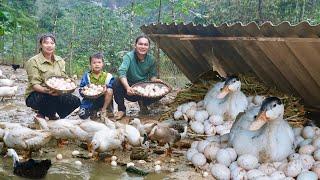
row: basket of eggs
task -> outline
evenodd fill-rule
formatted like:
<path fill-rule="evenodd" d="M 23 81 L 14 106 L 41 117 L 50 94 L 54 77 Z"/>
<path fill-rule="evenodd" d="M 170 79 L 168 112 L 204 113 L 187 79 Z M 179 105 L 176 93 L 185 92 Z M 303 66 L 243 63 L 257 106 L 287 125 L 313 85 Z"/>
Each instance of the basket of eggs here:
<path fill-rule="evenodd" d="M 88 84 L 88 85 L 82 88 L 81 89 L 81 93 L 85 98 L 92 99 L 96 99 L 103 95 L 104 93 L 104 85 L 98 85 L 92 84 Z"/>
<path fill-rule="evenodd" d="M 46 86 L 50 89 L 55 91 L 56 92 L 60 94 L 65 94 L 74 92 L 77 87 L 75 81 L 69 78 L 61 77 L 57 76 L 53 76 L 48 78 L 47 78 L 45 82 Z"/>
<path fill-rule="evenodd" d="M 170 86 L 165 83 L 161 82 L 140 82 L 133 85 L 132 86 L 136 94 L 145 98 L 152 99 L 154 98 L 155 99 L 161 98 L 168 94 L 172 89 Z"/>

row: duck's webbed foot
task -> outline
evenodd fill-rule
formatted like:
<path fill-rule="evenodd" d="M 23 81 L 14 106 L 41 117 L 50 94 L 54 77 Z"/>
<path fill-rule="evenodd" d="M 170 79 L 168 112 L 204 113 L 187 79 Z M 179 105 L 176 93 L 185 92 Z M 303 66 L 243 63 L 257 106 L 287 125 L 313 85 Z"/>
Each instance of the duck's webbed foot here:
<path fill-rule="evenodd" d="M 59 148 L 63 148 L 64 146 L 68 144 L 68 140 L 63 139 L 59 139 L 57 143 L 57 145 Z"/>
<path fill-rule="evenodd" d="M 32 154 L 32 151 L 30 150 L 24 150 L 22 156 L 23 159 L 30 159 Z"/>

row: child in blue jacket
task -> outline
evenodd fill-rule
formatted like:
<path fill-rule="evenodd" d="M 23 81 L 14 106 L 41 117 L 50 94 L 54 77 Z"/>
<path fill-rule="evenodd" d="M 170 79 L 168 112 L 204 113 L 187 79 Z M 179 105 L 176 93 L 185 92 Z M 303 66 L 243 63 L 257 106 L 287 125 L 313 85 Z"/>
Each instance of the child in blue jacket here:
<path fill-rule="evenodd" d="M 93 99 L 83 98 L 81 102 L 79 116 L 82 119 L 86 119 L 89 117 L 92 119 L 96 119 L 97 115 L 97 113 L 101 108 L 101 117 L 105 117 L 107 113 L 106 112 L 107 109 L 113 98 L 113 94 L 112 85 L 114 81 L 112 74 L 103 71 L 104 63 L 103 59 L 103 55 L 101 53 L 97 53 L 89 57 L 90 66 L 91 70 L 89 72 L 85 72 L 81 80 L 79 93 L 83 96 L 82 92 L 82 88 L 88 85 L 89 84 L 101 85 L 105 85 L 104 90 L 104 95 L 96 99 Z"/>

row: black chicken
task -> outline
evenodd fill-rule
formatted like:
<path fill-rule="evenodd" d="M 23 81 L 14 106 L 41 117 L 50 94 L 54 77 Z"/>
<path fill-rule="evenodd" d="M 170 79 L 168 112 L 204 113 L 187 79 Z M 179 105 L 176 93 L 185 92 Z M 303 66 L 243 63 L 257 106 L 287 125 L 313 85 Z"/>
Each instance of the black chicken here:
<path fill-rule="evenodd" d="M 45 159 L 47 160 L 38 160 L 30 159 L 27 161 L 23 162 L 19 162 L 19 159 L 17 154 L 14 149 L 8 149 L 8 151 L 7 155 L 13 157 L 14 170 L 14 174 L 22 177 L 34 179 L 39 179 L 44 178 L 47 173 L 48 170 L 51 166 L 51 160 Z"/>
<path fill-rule="evenodd" d="M 20 68 L 20 65 L 18 64 L 13 64 L 11 65 L 13 70 L 15 71 Z"/>

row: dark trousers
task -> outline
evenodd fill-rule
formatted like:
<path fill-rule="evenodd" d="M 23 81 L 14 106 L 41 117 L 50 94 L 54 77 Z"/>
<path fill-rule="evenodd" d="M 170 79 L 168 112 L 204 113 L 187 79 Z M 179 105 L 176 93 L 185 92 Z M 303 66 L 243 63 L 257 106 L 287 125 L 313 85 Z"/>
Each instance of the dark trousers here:
<path fill-rule="evenodd" d="M 58 96 L 50 96 L 52 95 L 37 92 L 33 92 L 27 97 L 26 101 L 26 105 L 31 108 L 39 111 L 39 113 L 45 116 L 50 117 L 54 116 L 56 112 L 60 117 L 60 118 L 64 118 L 72 112 L 78 107 L 80 106 L 80 99 L 77 97 L 71 94 L 65 94 Z"/>
<path fill-rule="evenodd" d="M 129 96 L 127 93 L 127 92 L 122 84 L 118 78 L 115 82 L 114 80 L 113 87 L 114 98 L 115 102 L 118 104 L 118 111 L 126 111 L 126 108 L 124 104 L 124 99 L 126 99 L 129 101 L 134 102 L 138 101 L 142 101 L 143 105 L 147 106 L 157 101 L 162 98 L 152 99 L 150 99 L 139 96 L 133 95 L 134 96 Z M 129 83 L 130 86 L 133 84 Z"/>

